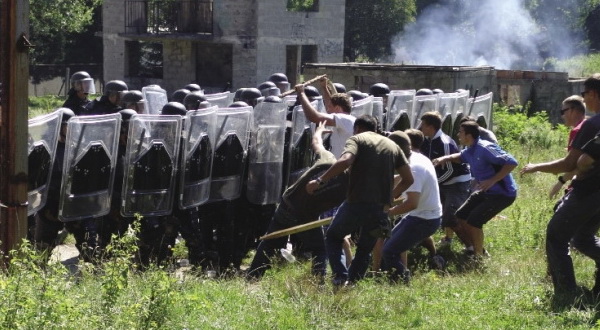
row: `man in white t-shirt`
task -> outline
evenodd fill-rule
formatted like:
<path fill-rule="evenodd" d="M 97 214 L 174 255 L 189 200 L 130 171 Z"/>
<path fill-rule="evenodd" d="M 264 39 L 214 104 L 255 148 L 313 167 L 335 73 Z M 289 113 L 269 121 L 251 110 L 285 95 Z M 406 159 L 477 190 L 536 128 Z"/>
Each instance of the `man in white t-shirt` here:
<path fill-rule="evenodd" d="M 409 275 L 407 268 L 407 251 L 432 235 L 439 229 L 441 224 L 442 208 L 437 181 L 436 171 L 430 159 L 418 152 L 420 146 L 415 146 L 410 156 L 409 161 L 414 180 L 413 184 L 405 191 L 405 198 L 402 203 L 389 209 L 388 214 L 393 216 L 406 214 L 392 230 L 391 237 L 385 241 L 383 251 L 384 269 L 389 271 L 391 280 L 396 281 L 401 279 L 408 283 Z M 395 132 L 388 138 L 395 139 L 410 139 L 404 132 Z"/>
<path fill-rule="evenodd" d="M 344 148 L 346 140 L 353 135 L 355 117 L 350 114 L 352 106 L 350 98 L 344 93 L 337 93 L 329 96 L 327 89 L 324 92 L 324 101 L 327 97 L 328 102 L 325 102 L 326 108 L 328 113 L 323 113 L 318 111 L 312 106 L 305 93 L 305 89 L 304 85 L 300 84 L 295 86 L 298 98 L 302 105 L 305 116 L 310 121 L 316 124 L 324 121 L 331 129 L 331 139 L 330 137 L 331 151 L 335 157 L 340 157 Z"/>

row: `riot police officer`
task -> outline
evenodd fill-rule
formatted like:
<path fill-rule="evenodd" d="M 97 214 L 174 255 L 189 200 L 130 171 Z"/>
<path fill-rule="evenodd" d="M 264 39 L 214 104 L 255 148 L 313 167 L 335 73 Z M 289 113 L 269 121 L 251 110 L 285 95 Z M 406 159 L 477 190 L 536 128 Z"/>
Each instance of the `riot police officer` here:
<path fill-rule="evenodd" d="M 133 110 L 137 113 L 141 114 L 146 113 L 145 108 L 146 110 L 146 103 L 143 95 L 141 91 L 137 90 L 130 90 L 123 93 L 121 99 L 121 107 L 125 109 L 129 109 Z"/>
<path fill-rule="evenodd" d="M 126 83 L 120 80 L 112 80 L 107 83 L 104 87 L 104 92 L 102 96 L 92 101 L 87 105 L 85 111 L 81 114 L 87 115 L 91 115 L 108 114 L 115 113 L 121 110 L 123 108 L 120 105 L 121 99 L 123 92 L 127 91 L 128 87 Z"/>
<path fill-rule="evenodd" d="M 71 87 L 68 93 L 67 98 L 61 107 L 71 109 L 75 115 L 79 115 L 83 113 L 87 104 L 91 102 L 88 98 L 88 94 L 93 94 L 96 92 L 94 82 L 90 75 L 84 71 L 79 71 L 70 76 Z"/>

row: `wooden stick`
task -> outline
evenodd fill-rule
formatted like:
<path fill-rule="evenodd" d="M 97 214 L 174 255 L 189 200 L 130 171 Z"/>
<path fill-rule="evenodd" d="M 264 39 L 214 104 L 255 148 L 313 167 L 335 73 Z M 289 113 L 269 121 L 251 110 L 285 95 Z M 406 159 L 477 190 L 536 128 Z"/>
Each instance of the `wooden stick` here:
<path fill-rule="evenodd" d="M 303 83 L 301 84 L 304 86 L 306 86 L 316 82 L 321 79 L 327 77 L 327 75 L 325 74 L 323 75 L 318 76 Z M 295 93 L 295 90 L 293 85 L 292 88 L 289 90 L 281 94 L 280 97 L 282 97 L 282 98 L 288 95 Z"/>
<path fill-rule="evenodd" d="M 284 229 L 272 232 L 260 237 L 259 240 L 265 240 L 277 238 L 294 234 L 302 232 L 325 225 L 331 223 L 333 217 L 329 217 L 327 218 L 318 220 L 291 227 Z"/>

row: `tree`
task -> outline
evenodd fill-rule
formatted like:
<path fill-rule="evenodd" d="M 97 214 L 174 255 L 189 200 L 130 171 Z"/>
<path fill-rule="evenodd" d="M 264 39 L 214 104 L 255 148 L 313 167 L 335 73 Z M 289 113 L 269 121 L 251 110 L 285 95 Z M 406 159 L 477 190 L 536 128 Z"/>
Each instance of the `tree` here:
<path fill-rule="evenodd" d="M 102 44 L 94 37 L 94 33 L 101 30 L 101 17 L 100 13 L 102 0 L 30 0 L 30 41 L 36 46 L 30 55 L 30 64 L 63 64 L 87 62 L 102 62 Z M 58 73 L 54 70 L 30 70 L 35 82 L 62 74 L 62 67 Z"/>
<path fill-rule="evenodd" d="M 415 0 L 374 0 L 370 1 L 356 0 L 346 0 L 344 56 L 346 60 L 351 62 L 360 61 L 385 61 L 386 58 L 391 55 L 391 42 L 392 38 L 402 31 L 405 24 L 414 21 L 416 13 L 416 7 Z"/>

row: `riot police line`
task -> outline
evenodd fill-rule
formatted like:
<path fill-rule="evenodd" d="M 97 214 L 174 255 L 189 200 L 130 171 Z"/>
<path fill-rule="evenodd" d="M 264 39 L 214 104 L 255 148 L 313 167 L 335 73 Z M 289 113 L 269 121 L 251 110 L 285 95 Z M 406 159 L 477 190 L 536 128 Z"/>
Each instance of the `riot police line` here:
<path fill-rule="evenodd" d="M 122 235 L 138 214 L 142 217 L 140 235 L 140 263 L 168 261 L 178 234 L 186 240 L 190 264 L 223 272 L 238 269 L 247 253 L 256 246 L 257 238 L 264 233 L 283 191 L 313 164 L 311 142 L 314 125 L 307 120 L 294 95 L 278 97 L 291 86 L 283 74 L 275 74 L 256 88 L 243 88 L 233 93 L 204 94 L 200 87 L 189 85 L 168 97 L 166 91 L 157 85 L 146 86 L 140 91 L 129 91 L 122 81 L 109 82 L 100 98 L 90 102 L 78 114 L 64 107 L 29 121 L 29 162 L 28 215 L 35 219 L 35 233 L 32 238 L 51 248 L 54 236 L 64 227 L 75 235 L 77 247 L 85 260 L 95 261 L 113 234 Z M 386 131 L 418 127 L 420 115 L 431 110 L 441 111 L 446 129 L 451 130 L 461 116 L 472 114 L 488 123 L 491 112 L 491 95 L 483 101 L 468 101 L 468 92 L 420 95 L 416 90 L 386 91 L 379 95 L 348 91 L 353 98 L 352 114 L 357 117 L 364 114 L 374 115 Z M 327 111 L 318 90 L 307 88 L 307 95 L 318 111 Z M 90 92 L 89 77 L 75 79 L 74 90 Z M 93 101 L 102 105 L 101 110 L 94 110 Z"/>

